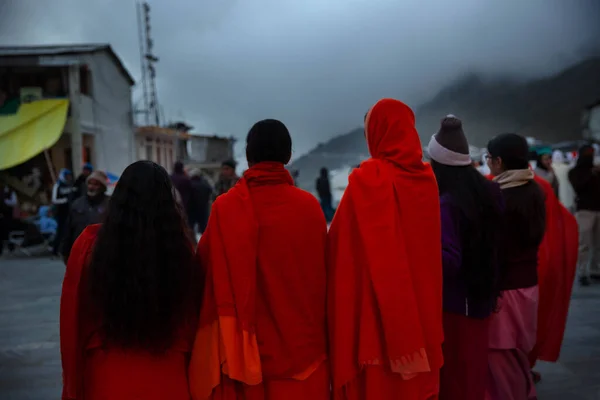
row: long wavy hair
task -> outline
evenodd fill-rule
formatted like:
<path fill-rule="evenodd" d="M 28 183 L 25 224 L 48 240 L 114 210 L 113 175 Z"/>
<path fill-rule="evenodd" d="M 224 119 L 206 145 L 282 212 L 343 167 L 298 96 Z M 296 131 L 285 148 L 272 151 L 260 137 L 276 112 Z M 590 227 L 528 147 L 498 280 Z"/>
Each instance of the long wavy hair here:
<path fill-rule="evenodd" d="M 111 198 L 106 219 L 99 231 L 91 257 L 88 271 L 89 303 L 101 318 L 108 343 L 125 348 L 163 352 L 173 344 L 178 330 L 197 317 L 200 298 L 200 284 L 194 259 L 194 246 L 181 210 L 176 200 L 169 175 L 161 166 L 149 161 L 138 161 L 127 167 L 121 177 Z"/>
<path fill-rule="evenodd" d="M 489 182 L 471 165 L 465 166 L 447 166 L 432 160 L 431 164 L 437 179 L 440 195 L 448 194 L 453 203 L 458 209 L 462 218 L 461 229 L 463 240 L 461 244 L 463 249 L 462 256 L 462 266 L 467 287 L 469 299 L 477 300 L 492 300 L 495 304 L 499 291 L 497 265 L 498 228 L 502 220 L 502 216 L 498 199 L 494 198 Z"/>

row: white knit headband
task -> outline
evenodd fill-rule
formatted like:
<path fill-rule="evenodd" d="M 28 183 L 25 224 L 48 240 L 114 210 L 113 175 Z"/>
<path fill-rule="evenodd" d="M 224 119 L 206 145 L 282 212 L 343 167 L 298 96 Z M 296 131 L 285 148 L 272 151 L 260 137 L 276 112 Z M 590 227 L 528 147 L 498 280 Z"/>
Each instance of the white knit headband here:
<path fill-rule="evenodd" d="M 472 164 L 471 155 L 459 153 L 448 149 L 439 144 L 434 135 L 433 135 L 429 143 L 428 148 L 428 153 L 430 158 L 441 164 L 451 166 L 466 166 Z"/>

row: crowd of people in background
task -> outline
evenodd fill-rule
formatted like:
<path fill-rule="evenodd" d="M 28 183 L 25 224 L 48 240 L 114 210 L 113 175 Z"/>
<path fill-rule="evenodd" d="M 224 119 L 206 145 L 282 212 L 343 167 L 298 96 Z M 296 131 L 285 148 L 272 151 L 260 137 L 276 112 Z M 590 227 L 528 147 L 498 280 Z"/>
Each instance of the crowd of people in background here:
<path fill-rule="evenodd" d="M 543 377 L 534 370 L 537 360 L 556 362 L 559 358 L 574 280 L 584 287 L 600 279 L 600 167 L 594 165 L 594 146 L 582 146 L 572 166 L 550 148 L 530 149 L 526 139 L 515 133 L 500 134 L 488 142 L 483 164 L 473 163 L 462 121 L 452 114 L 444 118 L 423 153 L 412 110 L 400 101 L 382 98 L 364 115 L 365 136 L 371 157 L 353 169 L 340 204 L 334 207 L 329 171 L 323 167 L 314 185 L 319 200 L 296 186 L 297 171 L 287 171 L 292 149 L 292 137 L 283 122 L 270 119 L 255 123 L 246 137 L 247 169 L 238 177 L 236 161 L 224 161 L 214 187 L 201 170 L 175 163 L 172 174 L 151 161 L 138 161 L 126 169 L 109 198 L 107 175 L 86 164 L 77 180 L 69 170 L 62 170 L 52 192 L 52 207 L 40 208 L 39 231 L 54 238 L 52 251 L 67 262 L 61 301 L 60 325 L 64 399 L 283 399 L 536 400 L 536 384 Z M 2 227 L 15 215 L 14 191 L 3 188 Z M 574 205 L 564 202 L 569 195 L 575 198 Z"/>

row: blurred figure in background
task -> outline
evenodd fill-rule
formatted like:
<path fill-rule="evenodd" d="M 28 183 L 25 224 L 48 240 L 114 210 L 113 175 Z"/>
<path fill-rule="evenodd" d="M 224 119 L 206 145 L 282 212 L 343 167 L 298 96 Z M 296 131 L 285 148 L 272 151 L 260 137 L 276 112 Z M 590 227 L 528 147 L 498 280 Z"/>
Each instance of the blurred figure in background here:
<path fill-rule="evenodd" d="M 237 163 L 233 160 L 227 160 L 222 163 L 220 175 L 218 180 L 215 185 L 215 192 L 214 194 L 215 198 L 219 196 L 228 192 L 237 183 L 240 178 L 237 176 L 236 171 Z"/>
<path fill-rule="evenodd" d="M 210 184 L 199 169 L 192 169 L 189 173 L 191 181 L 191 192 L 190 201 L 188 209 L 188 215 L 190 227 L 195 234 L 197 225 L 199 234 L 204 233 L 208 221 L 210 202 L 212 196 L 213 190 Z"/>
<path fill-rule="evenodd" d="M 108 179 L 105 173 L 97 170 L 88 175 L 86 182 L 86 192 L 84 196 L 80 197 L 73 202 L 71 206 L 65 230 L 61 253 L 66 264 L 73 244 L 77 238 L 84 230 L 87 226 L 103 222 L 108 209 L 109 197 L 105 193 L 107 189 Z"/>
<path fill-rule="evenodd" d="M 94 169 L 91 163 L 88 162 L 83 165 L 82 173 L 77 177 L 74 183 L 73 199 L 76 199 L 84 195 L 87 191 L 87 179 Z"/>
<path fill-rule="evenodd" d="M 125 169 L 112 195 L 105 223 L 87 227 L 75 242 L 69 258 L 63 283 L 60 310 L 60 341 L 63 375 L 63 399 L 110 400 L 190 400 L 187 370 L 198 315 L 202 278 L 194 258 L 194 250 L 181 209 L 175 200 L 174 191 L 169 175 L 161 166 L 149 161 L 138 161 Z"/>
<path fill-rule="evenodd" d="M 73 176 L 70 170 L 63 168 L 60 172 L 57 182 L 54 185 L 52 191 L 52 204 L 54 208 L 54 214 L 57 221 L 57 232 L 54 240 L 52 252 L 54 256 L 58 256 L 63 241 L 70 208 L 70 202 L 73 197 L 73 193 L 74 189 L 73 184 Z"/>
<path fill-rule="evenodd" d="M 8 240 L 9 233 L 15 226 L 18 220 L 20 211 L 19 210 L 18 199 L 15 191 L 7 185 L 0 185 L 0 257 L 3 253 L 4 247 L 4 242 Z M 12 251 L 14 247 L 13 243 L 8 243 L 9 250 Z"/>
<path fill-rule="evenodd" d="M 559 184 L 559 191 L 558 198 L 565 208 L 574 214 L 575 194 L 573 188 L 568 179 L 568 175 L 570 168 L 567 162 L 567 160 L 563 152 L 559 150 L 554 150 L 552 157 L 552 168 L 554 171 Z"/>
<path fill-rule="evenodd" d="M 469 146 L 463 131 L 461 121 L 452 115 L 442 119 L 441 128 L 432 138 L 428 147 L 432 167 L 438 182 L 441 209 L 443 281 L 444 362 L 440 380 L 440 400 L 484 400 L 486 391 L 490 316 L 496 309 L 496 304 L 499 293 L 498 282 L 500 274 L 499 263 L 499 230 L 489 226 L 497 227 L 501 224 L 504 208 L 504 201 L 499 185 L 488 180 L 473 166 L 469 154 Z"/>
<path fill-rule="evenodd" d="M 291 157 L 292 141 L 286 126 L 278 120 L 263 120 L 251 127 L 246 140 L 246 153 L 249 167 L 238 184 L 214 202 L 208 227 L 199 244 L 198 251 L 206 276 L 204 299 L 189 372 L 190 386 L 194 400 L 327 400 L 331 398 L 329 367 L 327 360 L 325 251 L 327 228 L 323 215 L 314 196 L 295 187 L 291 175 L 285 168 Z"/>
<path fill-rule="evenodd" d="M 327 168 L 323 167 L 320 171 L 320 175 L 316 182 L 316 190 L 320 200 L 321 206 L 327 222 L 330 222 L 333 218 L 334 212 L 333 203 L 332 205 L 333 199 L 330 181 L 329 172 Z"/>
<path fill-rule="evenodd" d="M 542 178 L 548 182 L 551 186 L 556 196 L 560 195 L 559 194 L 559 182 L 554 171 L 552 164 L 552 150 L 549 148 L 544 148 L 536 150 L 536 166 L 534 171 L 536 175 Z"/>
<path fill-rule="evenodd" d="M 579 280 L 582 285 L 588 285 L 591 279 L 600 280 L 600 167 L 594 165 L 595 150 L 590 144 L 580 147 L 578 158 L 575 167 L 569 171 L 568 177 L 576 195 L 576 216 L 579 227 L 579 238 L 580 242 L 579 249 L 578 272 Z"/>
<path fill-rule="evenodd" d="M 423 154 L 412 110 L 402 102 L 391 99 L 382 99 L 373 106 L 365 118 L 365 135 L 371 157 L 353 171 L 328 235 L 328 324 L 333 397 L 338 400 L 422 400 L 437 399 L 439 388 L 439 371 L 443 363 L 442 346 L 443 338 L 442 315 L 442 262 L 439 194 L 434 174 L 429 164 L 423 163 Z"/>
<path fill-rule="evenodd" d="M 490 400 L 523 400 L 536 398 L 536 391 L 531 372 L 528 356 L 533 349 L 536 341 L 539 294 L 538 283 L 538 251 L 545 234 L 546 216 L 544 193 L 534 179 L 535 175 L 529 164 L 529 148 L 526 139 L 519 135 L 510 133 L 497 136 L 488 143 L 488 163 L 494 181 L 500 185 L 506 203 L 506 207 L 502 223 L 492 227 L 500 231 L 499 249 L 501 272 L 499 281 L 501 296 L 498 302 L 498 312 L 494 313 L 490 322 L 490 328 L 487 394 Z"/>
<path fill-rule="evenodd" d="M 171 178 L 173 185 L 177 191 L 178 195 L 178 200 L 181 204 L 187 216 L 189 216 L 189 210 L 192 188 L 190 179 L 185 172 L 183 162 L 177 161 L 174 165 L 174 169 Z"/>

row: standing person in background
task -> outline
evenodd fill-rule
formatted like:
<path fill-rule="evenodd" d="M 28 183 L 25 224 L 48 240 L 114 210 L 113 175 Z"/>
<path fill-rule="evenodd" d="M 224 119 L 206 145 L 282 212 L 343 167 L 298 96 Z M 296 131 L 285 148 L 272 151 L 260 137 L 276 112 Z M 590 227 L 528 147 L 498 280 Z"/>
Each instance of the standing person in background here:
<path fill-rule="evenodd" d="M 442 346 L 443 338 L 442 315 L 442 258 L 439 192 L 431 166 L 422 162 L 422 147 L 415 126 L 414 114 L 408 106 L 397 100 L 383 99 L 376 103 L 367 114 L 365 122 L 365 135 L 371 157 L 351 173 L 348 185 L 328 234 L 328 323 L 333 396 L 337 400 L 424 400 L 437 399 L 439 388 L 439 372 L 443 363 Z"/>
<path fill-rule="evenodd" d="M 62 399 L 110 400 L 190 400 L 187 370 L 198 314 L 202 280 L 194 256 L 194 248 L 187 232 L 187 223 L 175 199 L 173 187 L 168 174 L 161 166 L 149 161 L 138 161 L 125 169 L 113 193 L 105 223 L 87 227 L 74 244 L 68 262 L 63 284 L 60 308 L 60 342 L 63 376 L 63 388 Z"/>
<path fill-rule="evenodd" d="M 560 195 L 559 194 L 559 182 L 557 177 L 553 169 L 552 164 L 552 150 L 549 148 L 544 148 L 536 151 L 536 167 L 534 171 L 536 175 L 542 178 L 548 182 L 551 186 L 556 196 Z"/>
<path fill-rule="evenodd" d="M 576 194 L 576 216 L 579 227 L 579 248 L 578 271 L 579 280 L 582 285 L 590 285 L 590 278 L 600 281 L 600 167 L 594 165 L 595 150 L 590 144 L 579 148 L 579 155 L 575 167 L 568 172 L 569 180 Z"/>
<path fill-rule="evenodd" d="M 317 201 L 312 195 L 295 187 L 291 175 L 285 168 L 291 157 L 292 141 L 286 126 L 278 120 L 264 120 L 255 124 L 247 134 L 246 151 L 249 167 L 238 184 L 215 201 L 207 230 L 201 239 L 197 251 L 206 273 L 204 299 L 189 372 L 190 386 L 194 400 L 327 400 L 331 398 L 329 367 L 327 360 L 325 251 L 327 227 Z"/>
<path fill-rule="evenodd" d="M 85 195 L 75 200 L 71 205 L 65 231 L 61 254 L 66 264 L 68 259 L 74 242 L 87 226 L 95 224 L 102 223 L 108 210 L 109 197 L 105 193 L 107 189 L 108 178 L 104 172 L 100 171 L 94 171 L 87 177 L 86 184 L 86 191 Z"/>
<path fill-rule="evenodd" d="M 74 183 L 73 199 L 77 199 L 82 196 L 86 194 L 87 190 L 87 179 L 93 171 L 93 167 L 91 163 L 85 163 L 83 166 L 82 172 L 76 179 Z"/>
<path fill-rule="evenodd" d="M 19 215 L 18 199 L 15 191 L 10 187 L 2 185 L 0 188 L 0 243 L 0 257 L 3 253 L 4 247 L 4 243 L 8 238 L 10 232 L 18 219 Z M 14 245 L 10 242 L 8 245 L 10 251 L 14 250 Z"/>
<path fill-rule="evenodd" d="M 208 222 L 210 202 L 213 193 L 213 189 L 202 173 L 199 169 L 194 169 L 190 171 L 191 187 L 191 194 L 188 214 L 190 227 L 195 234 L 196 224 L 198 227 L 198 233 L 203 234 L 206 228 Z"/>
<path fill-rule="evenodd" d="M 559 184 L 559 193 L 558 198 L 565 208 L 574 214 L 574 208 L 575 194 L 573 188 L 568 179 L 568 173 L 571 168 L 567 163 L 566 157 L 563 152 L 559 150 L 554 150 L 552 157 L 552 168 L 554 171 Z"/>
<path fill-rule="evenodd" d="M 234 187 L 240 178 L 237 176 L 236 171 L 237 163 L 233 160 L 227 160 L 222 163 L 220 175 L 218 180 L 215 186 L 215 192 L 214 194 L 215 198 L 221 195 L 226 193 L 233 187 Z"/>
<path fill-rule="evenodd" d="M 499 281 L 501 296 L 498 302 L 498 312 L 494 313 L 490 322 L 490 328 L 487 394 L 489 400 L 524 400 L 536 398 L 535 386 L 532 377 L 528 356 L 533 349 L 536 342 L 538 305 L 538 252 L 545 233 L 546 223 L 546 212 L 543 192 L 534 180 L 535 176 L 529 165 L 529 153 L 526 138 L 510 133 L 497 136 L 488 143 L 488 163 L 494 181 L 500 185 L 506 204 L 503 222 L 492 228 L 500 231 L 499 249 L 501 272 Z"/>
<path fill-rule="evenodd" d="M 52 253 L 55 257 L 59 256 L 60 247 L 64 238 L 67 221 L 69 215 L 70 203 L 72 199 L 74 187 L 73 186 L 73 176 L 70 170 L 63 168 L 60 172 L 57 182 L 54 184 L 52 192 L 52 203 L 54 207 L 54 213 L 58 226 L 56 235 L 54 240 Z"/>
<path fill-rule="evenodd" d="M 332 203 L 333 199 L 331 189 L 329 174 L 328 168 L 323 167 L 320 171 L 320 175 L 316 182 L 316 190 L 319 197 L 321 203 L 321 207 L 326 219 L 329 223 L 333 218 L 334 211 Z"/>
<path fill-rule="evenodd" d="M 495 310 L 499 293 L 498 286 L 499 273 L 498 252 L 499 232 L 497 228 L 501 223 L 504 206 L 504 200 L 498 184 L 488 181 L 473 165 L 469 157 L 469 146 L 463 131 L 461 121 L 452 115 L 442 119 L 441 128 L 432 138 L 427 148 L 439 188 L 441 212 L 442 242 L 442 257 L 444 277 L 443 303 L 444 339 L 444 365 L 441 371 L 440 386 L 440 400 L 484 400 L 486 390 L 490 317 Z"/>
<path fill-rule="evenodd" d="M 171 178 L 172 183 L 179 195 L 178 201 L 179 200 L 187 216 L 189 216 L 189 210 L 192 187 L 190 178 L 186 175 L 183 163 L 178 160 L 174 165 L 174 169 Z"/>

